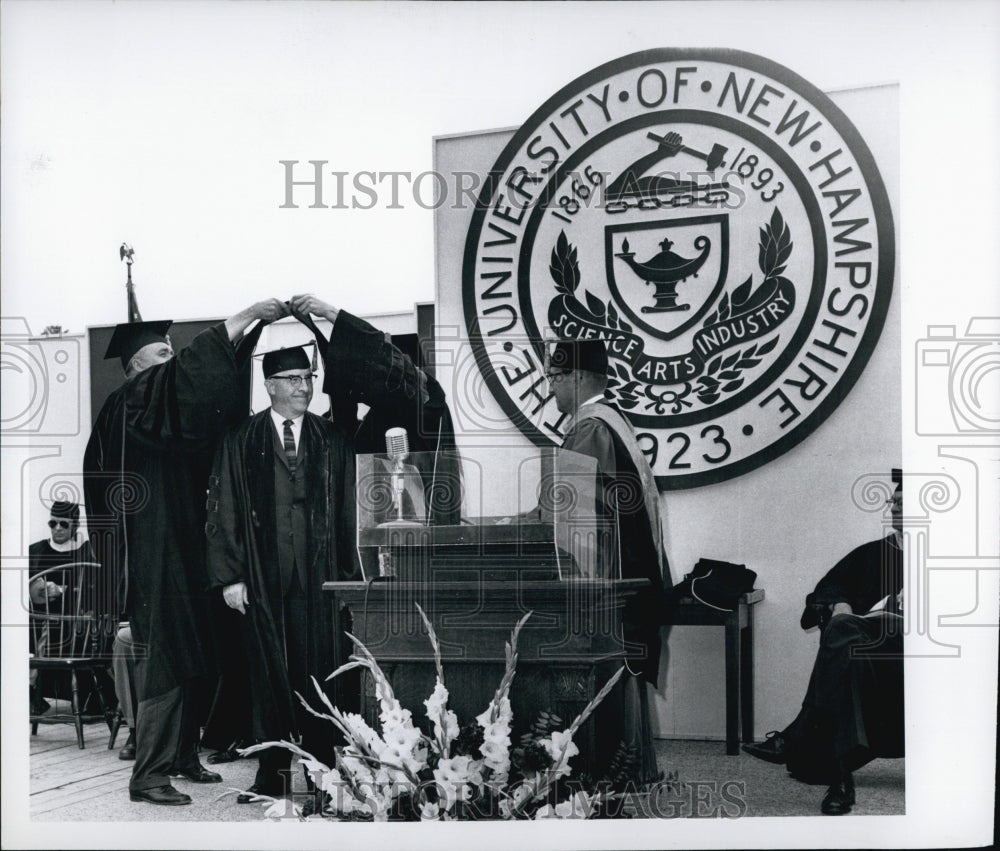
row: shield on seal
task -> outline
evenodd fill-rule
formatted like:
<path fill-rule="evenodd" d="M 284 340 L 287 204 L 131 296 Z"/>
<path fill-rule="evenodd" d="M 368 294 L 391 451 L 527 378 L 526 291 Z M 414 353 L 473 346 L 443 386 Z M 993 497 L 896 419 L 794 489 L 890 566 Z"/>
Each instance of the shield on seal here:
<path fill-rule="evenodd" d="M 620 310 L 633 322 L 649 334 L 662 340 L 670 340 L 682 334 L 696 323 L 720 296 L 727 276 L 729 257 L 729 237 L 728 214 L 711 214 L 700 216 L 613 224 L 605 227 L 605 259 L 608 287 Z"/>

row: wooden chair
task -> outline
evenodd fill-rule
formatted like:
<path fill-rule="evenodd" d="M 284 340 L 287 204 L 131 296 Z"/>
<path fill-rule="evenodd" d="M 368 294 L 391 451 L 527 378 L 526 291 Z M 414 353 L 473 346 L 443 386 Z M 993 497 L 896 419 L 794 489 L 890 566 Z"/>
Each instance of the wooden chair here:
<path fill-rule="evenodd" d="M 80 700 L 78 675 L 80 671 L 90 671 L 103 716 L 110 730 L 113 724 L 113 714 L 105 702 L 97 672 L 107 670 L 110 661 L 107 633 L 95 590 L 98 586 L 101 568 L 97 562 L 73 562 L 53 567 L 40 572 L 29 581 L 31 646 L 30 668 L 34 670 L 65 671 L 70 675 L 72 715 L 46 714 L 45 718 L 70 718 L 74 720 L 79 748 L 84 749 L 83 724 L 83 707 Z M 32 735 L 37 734 L 39 715 L 30 715 Z M 60 592 L 50 598 L 47 592 L 48 582 L 58 586 Z"/>

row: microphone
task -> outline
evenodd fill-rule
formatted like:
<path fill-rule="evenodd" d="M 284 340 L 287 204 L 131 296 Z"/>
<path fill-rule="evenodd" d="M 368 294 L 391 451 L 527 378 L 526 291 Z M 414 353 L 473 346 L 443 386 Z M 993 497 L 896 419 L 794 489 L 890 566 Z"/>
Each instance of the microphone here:
<path fill-rule="evenodd" d="M 392 487 L 396 509 L 396 517 L 395 521 L 390 521 L 388 525 L 421 525 L 417 522 L 403 519 L 403 496 L 405 488 L 405 462 L 409 456 L 408 434 L 405 428 L 396 427 L 388 430 L 385 434 L 387 454 L 393 463 L 392 478 Z"/>
<path fill-rule="evenodd" d="M 387 455 L 394 461 L 395 470 L 401 472 L 403 464 L 409 455 L 408 434 L 405 428 L 399 427 L 388 429 L 385 434 Z"/>

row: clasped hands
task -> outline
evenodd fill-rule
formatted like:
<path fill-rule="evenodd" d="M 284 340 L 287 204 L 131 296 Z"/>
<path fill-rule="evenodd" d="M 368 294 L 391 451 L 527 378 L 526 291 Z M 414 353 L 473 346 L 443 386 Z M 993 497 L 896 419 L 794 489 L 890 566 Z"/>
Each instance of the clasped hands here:
<path fill-rule="evenodd" d="M 300 321 L 304 321 L 313 315 L 326 319 L 332 323 L 336 320 L 339 310 L 328 303 L 311 294 L 302 294 L 294 296 L 285 302 L 275 298 L 271 298 L 255 303 L 250 309 L 253 318 L 268 322 L 274 321 L 292 315 Z"/>

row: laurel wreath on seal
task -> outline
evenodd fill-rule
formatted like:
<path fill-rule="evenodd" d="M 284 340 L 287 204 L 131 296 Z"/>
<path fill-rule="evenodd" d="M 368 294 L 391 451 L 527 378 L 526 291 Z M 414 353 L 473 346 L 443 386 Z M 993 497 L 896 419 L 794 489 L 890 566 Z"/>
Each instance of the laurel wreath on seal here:
<path fill-rule="evenodd" d="M 734 392 L 744 385 L 743 371 L 755 366 L 776 347 L 779 338 L 775 336 L 768 341 L 757 343 L 724 357 L 720 355 L 710 361 L 694 386 L 685 381 L 679 389 L 657 389 L 652 385 L 635 379 L 624 364 L 615 362 L 610 365 L 606 397 L 624 410 L 632 410 L 645 400 L 644 410 L 653 410 L 657 414 L 680 412 L 693 404 L 688 397 L 693 393 L 702 404 L 712 404 L 723 395 Z M 755 290 L 751 275 L 731 292 L 724 293 L 716 309 L 704 318 L 702 328 L 726 320 L 734 313 L 749 313 L 767 302 L 781 285 L 792 283 L 782 276 L 793 247 L 789 228 L 776 207 L 769 222 L 760 229 L 758 265 L 764 278 Z M 572 299 L 590 314 L 595 323 L 600 322 L 609 329 L 632 333 L 632 326 L 623 319 L 611 301 L 605 302 L 585 289 L 586 306 L 575 296 L 581 280 L 576 248 L 561 231 L 550 257 L 550 270 L 557 292 Z"/>
<path fill-rule="evenodd" d="M 581 279 L 576 247 L 570 243 L 562 230 L 550 255 L 550 273 L 554 281 L 557 292 L 573 299 L 590 314 L 595 322 L 600 322 L 606 327 L 612 330 L 620 330 L 627 333 L 633 331 L 632 326 L 623 320 L 611 301 L 605 302 L 587 290 L 583 291 L 586 301 L 584 306 L 575 296 Z"/>
<path fill-rule="evenodd" d="M 751 276 L 731 292 L 724 293 L 716 310 L 705 317 L 703 327 L 728 319 L 734 312 L 747 314 L 766 303 L 783 284 L 792 284 L 782 276 L 793 247 L 789 229 L 777 206 L 768 222 L 760 230 L 758 265 L 764 277 L 762 283 L 754 290 Z M 759 364 L 764 356 L 775 348 L 779 338 L 776 336 L 765 342 L 757 343 L 725 357 L 718 356 L 708 363 L 704 373 L 698 378 L 696 395 L 703 404 L 712 404 L 724 393 L 733 393 L 744 384 L 743 371 Z"/>

